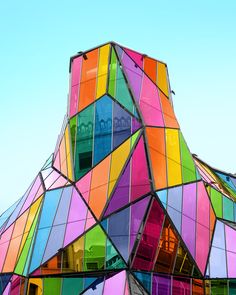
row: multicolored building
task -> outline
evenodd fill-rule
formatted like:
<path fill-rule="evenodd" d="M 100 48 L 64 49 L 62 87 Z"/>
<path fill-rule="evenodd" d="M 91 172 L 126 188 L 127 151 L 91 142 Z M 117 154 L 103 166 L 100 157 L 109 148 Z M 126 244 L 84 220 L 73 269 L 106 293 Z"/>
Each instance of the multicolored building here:
<path fill-rule="evenodd" d="M 156 294 L 165 295 L 236 294 L 236 176 L 211 167 L 190 152 L 182 134 L 174 112 L 166 64 L 112 42 L 105 44 L 72 57 L 70 61 L 70 86 L 67 112 L 55 150 L 34 179 L 25 194 L 0 217 L 0 293 L 6 295 L 33 294 L 57 295 L 100 294 L 109 295 Z"/>

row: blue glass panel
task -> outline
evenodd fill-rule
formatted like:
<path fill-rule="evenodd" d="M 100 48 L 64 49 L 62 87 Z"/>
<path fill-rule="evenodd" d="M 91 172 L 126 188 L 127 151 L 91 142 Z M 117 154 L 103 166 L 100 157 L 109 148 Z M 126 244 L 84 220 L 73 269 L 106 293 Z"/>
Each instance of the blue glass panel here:
<path fill-rule="evenodd" d="M 227 277 L 226 264 L 226 259 L 225 250 L 220 249 L 218 248 L 212 247 L 210 257 L 210 276 L 213 278 L 223 278 Z"/>
<path fill-rule="evenodd" d="M 131 134 L 131 126 L 132 122 L 131 115 L 128 113 L 121 107 L 118 104 L 114 103 L 113 116 L 113 148 L 115 148 L 128 138 Z"/>
<path fill-rule="evenodd" d="M 109 97 L 105 96 L 104 97 L 100 99 L 96 102 L 95 113 L 95 128 L 94 149 L 94 165 L 96 164 L 105 157 L 111 152 L 112 130 L 112 101 Z"/>
<path fill-rule="evenodd" d="M 126 262 L 128 259 L 128 254 L 129 234 L 129 222 L 130 208 L 126 208 L 126 209 L 119 212 L 119 213 L 115 214 L 109 218 L 108 225 L 108 233 L 112 241 L 125 260 Z"/>
<path fill-rule="evenodd" d="M 51 228 L 43 228 L 45 229 L 40 229 L 38 230 L 35 245 L 33 251 L 33 253 L 30 268 L 29 272 L 32 272 L 40 266 L 41 262 L 44 252 L 47 242 L 48 238 Z"/>
<path fill-rule="evenodd" d="M 168 206 L 169 206 L 175 209 L 180 212 L 182 212 L 182 186 L 174 188 L 168 190 Z"/>
<path fill-rule="evenodd" d="M 151 292 L 151 274 L 138 272 L 135 272 L 135 275 L 142 284 L 146 289 L 149 292 Z"/>
<path fill-rule="evenodd" d="M 224 224 L 222 222 L 218 221 L 217 221 L 215 230 L 214 234 L 213 243 L 212 241 L 213 246 L 223 249 L 225 249 L 225 237 Z"/>
<path fill-rule="evenodd" d="M 157 197 L 159 198 L 165 208 L 167 207 L 167 190 L 164 190 L 156 192 Z"/>
<path fill-rule="evenodd" d="M 62 191 L 62 189 L 58 189 L 56 190 L 48 191 L 45 196 L 45 197 L 43 205 L 42 212 L 39 225 L 39 229 L 51 226 L 54 219 L 55 214 L 58 206 Z"/>

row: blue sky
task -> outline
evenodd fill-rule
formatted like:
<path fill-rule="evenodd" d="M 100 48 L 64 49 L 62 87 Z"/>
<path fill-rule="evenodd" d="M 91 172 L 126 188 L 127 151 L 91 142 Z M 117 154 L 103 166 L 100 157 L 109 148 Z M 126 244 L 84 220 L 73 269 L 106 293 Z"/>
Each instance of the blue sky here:
<path fill-rule="evenodd" d="M 235 148 L 236 144 L 235 120 L 236 98 L 236 53 L 236 1 L 203 0 L 193 1 L 160 0 L 152 1 L 72 1 L 32 1 L 1 1 L 0 6 L 0 130 L 1 137 L 0 152 L 0 180 L 1 184 L 0 195 L 0 212 L 6 208 L 22 195 L 47 158 L 53 151 L 66 109 L 68 88 L 68 72 L 69 58 L 77 52 L 88 49 L 102 43 L 112 40 L 166 62 L 169 69 L 171 85 L 176 94 L 173 98 L 176 113 L 184 135 L 192 152 L 215 167 L 234 173 L 236 172 Z"/>

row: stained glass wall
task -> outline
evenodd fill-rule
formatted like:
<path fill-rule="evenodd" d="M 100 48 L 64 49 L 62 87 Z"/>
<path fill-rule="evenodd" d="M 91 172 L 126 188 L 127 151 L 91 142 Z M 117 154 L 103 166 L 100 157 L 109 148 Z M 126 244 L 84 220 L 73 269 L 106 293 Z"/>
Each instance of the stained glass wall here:
<path fill-rule="evenodd" d="M 174 113 L 167 67 L 164 63 L 112 42 L 72 57 L 70 63 L 70 85 L 68 109 L 54 152 L 42 167 L 24 195 L 11 207 L 0 216 L 0 290 L 3 295 L 29 294 L 167 294 L 236 294 L 236 210 L 236 176 L 214 169 L 190 153 Z"/>

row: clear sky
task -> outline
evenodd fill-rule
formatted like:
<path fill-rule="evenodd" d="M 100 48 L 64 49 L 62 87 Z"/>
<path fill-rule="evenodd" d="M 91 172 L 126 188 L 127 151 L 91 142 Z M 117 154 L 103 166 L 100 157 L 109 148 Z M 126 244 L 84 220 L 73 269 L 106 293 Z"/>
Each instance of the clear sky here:
<path fill-rule="evenodd" d="M 53 151 L 66 110 L 68 87 L 68 68 L 70 56 L 105 42 L 112 40 L 158 59 L 165 61 L 168 65 L 171 85 L 176 94 L 173 98 L 176 113 L 186 140 L 192 152 L 215 167 L 234 173 L 236 169 L 235 149 L 236 145 L 235 117 L 236 103 L 236 0 L 204 0 L 180 1 L 175 0 L 115 1 L 79 1 L 63 0 L 15 1 L 1 1 L 0 6 L 0 139 L 0 212 L 5 209 L 22 195 L 41 167 L 46 159 Z"/>

